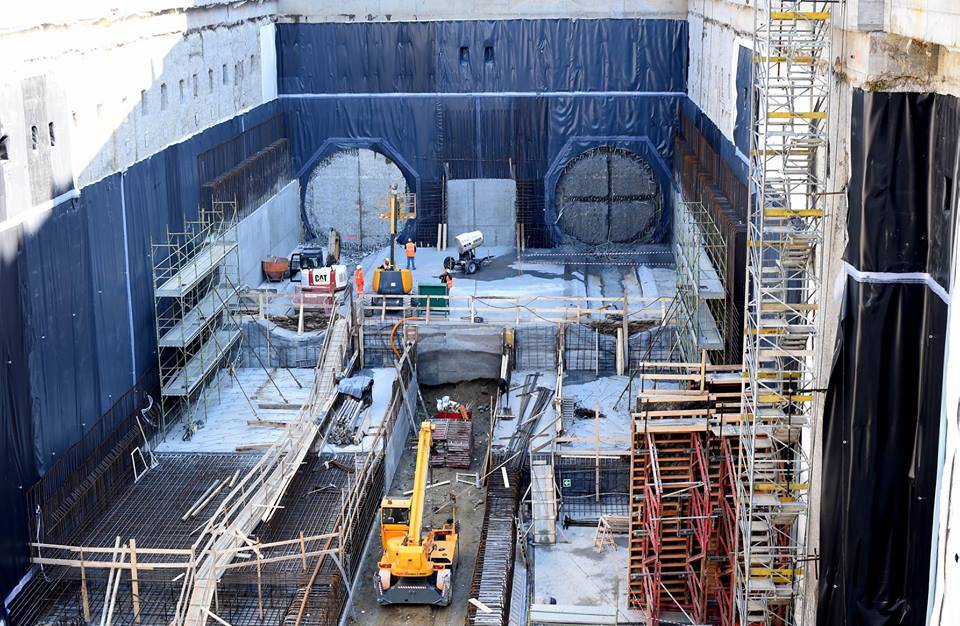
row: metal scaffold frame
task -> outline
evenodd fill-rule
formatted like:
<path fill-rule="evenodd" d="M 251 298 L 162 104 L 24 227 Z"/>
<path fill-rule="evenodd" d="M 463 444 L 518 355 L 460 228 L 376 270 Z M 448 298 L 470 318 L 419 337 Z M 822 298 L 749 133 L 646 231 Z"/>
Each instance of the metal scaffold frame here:
<path fill-rule="evenodd" d="M 164 436 L 171 420 L 184 410 L 194 414 L 202 408 L 205 413 L 209 392 L 220 388 L 212 382 L 217 377 L 218 371 L 240 340 L 240 328 L 232 313 L 236 307 L 239 281 L 239 257 L 236 231 L 237 204 L 233 201 L 214 201 L 210 209 L 201 209 L 197 221 L 185 221 L 182 233 L 168 230 L 165 242 L 152 244 L 153 288 L 156 319 L 157 351 L 161 389 L 161 432 Z"/>
<path fill-rule="evenodd" d="M 676 263 L 676 275 L 677 295 L 680 306 L 677 328 L 678 341 L 682 360 L 693 361 L 699 358 L 701 350 L 705 349 L 714 354 L 723 347 L 724 341 L 723 331 L 726 327 L 726 308 L 724 304 L 726 265 L 726 247 L 721 233 L 703 202 L 685 199 L 679 191 L 674 197 L 675 207 L 673 225 L 674 254 Z M 716 282 L 716 286 L 712 290 L 708 284 Z M 721 306 L 710 306 L 716 302 Z"/>
<path fill-rule="evenodd" d="M 808 485 L 812 458 L 801 435 L 812 419 L 817 386 L 812 356 L 821 290 L 820 255 L 814 253 L 822 240 L 827 181 L 817 163 L 818 154 L 826 149 L 831 25 L 831 0 L 756 0 L 754 15 L 753 89 L 748 220 L 744 330 L 742 405 L 735 468 L 737 531 L 733 536 L 734 594 L 731 622 L 746 625 L 798 625 L 802 610 L 807 544 Z"/>

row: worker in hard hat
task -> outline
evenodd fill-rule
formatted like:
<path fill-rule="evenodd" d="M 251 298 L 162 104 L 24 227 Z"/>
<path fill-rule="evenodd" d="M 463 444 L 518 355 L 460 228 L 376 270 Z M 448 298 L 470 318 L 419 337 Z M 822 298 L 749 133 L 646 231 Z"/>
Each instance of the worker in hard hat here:
<path fill-rule="evenodd" d="M 364 273 L 361 265 L 357 264 L 355 271 L 354 276 L 356 291 L 358 297 L 362 298 L 364 289 Z"/>
<path fill-rule="evenodd" d="M 451 274 L 445 269 L 439 277 L 446 287 L 448 296 L 451 293 L 453 285 L 453 278 Z"/>
<path fill-rule="evenodd" d="M 409 237 L 405 247 L 406 258 L 407 262 L 406 269 L 411 270 L 416 270 L 415 263 L 416 245 Z"/>

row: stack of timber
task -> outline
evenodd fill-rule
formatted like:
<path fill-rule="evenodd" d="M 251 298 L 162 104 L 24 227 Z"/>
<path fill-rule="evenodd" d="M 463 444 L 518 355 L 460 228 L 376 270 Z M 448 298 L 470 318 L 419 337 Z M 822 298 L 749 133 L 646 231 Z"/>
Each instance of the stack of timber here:
<path fill-rule="evenodd" d="M 451 468 L 470 469 L 472 458 L 473 432 L 473 420 L 456 420 L 442 419 L 435 422 L 433 438 L 433 446 L 430 459 L 430 465 L 437 467 L 447 466 Z"/>

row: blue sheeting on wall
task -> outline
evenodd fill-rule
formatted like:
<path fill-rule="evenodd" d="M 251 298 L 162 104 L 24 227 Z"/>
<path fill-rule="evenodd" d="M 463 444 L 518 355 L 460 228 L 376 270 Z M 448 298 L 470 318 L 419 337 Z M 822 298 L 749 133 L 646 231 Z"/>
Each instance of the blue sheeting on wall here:
<path fill-rule="evenodd" d="M 751 108 L 750 97 L 753 91 L 752 86 L 753 74 L 752 76 L 753 53 L 751 49 L 741 45 L 738 49 L 738 54 L 735 85 L 736 89 L 736 114 L 734 130 L 734 142 L 738 150 L 745 156 L 749 154 L 750 136 L 750 124 L 748 120 L 751 115 Z M 756 111 L 753 111 L 754 121 L 756 118 Z"/>
<path fill-rule="evenodd" d="M 552 201 L 557 180 L 566 162 L 584 151 L 603 144 L 635 150 L 653 166 L 663 186 L 665 207 L 659 237 L 668 236 L 671 194 L 666 192 L 678 108 L 686 97 L 687 23 L 679 20 L 514 20 L 449 22 L 344 24 L 280 24 L 277 31 L 279 85 L 283 110 L 292 114 L 295 156 L 304 195 L 310 171 L 321 160 L 346 147 L 367 147 L 383 152 L 399 164 L 409 184 L 420 196 L 417 237 L 431 241 L 440 210 L 439 188 L 445 168 L 451 178 L 512 177 L 526 188 L 536 188 L 533 203 L 538 204 L 539 216 L 524 216 L 532 225 L 547 230 L 549 244 L 560 238 Z"/>
<path fill-rule="evenodd" d="M 24 316 L 19 304 L 22 267 L 19 255 L 7 256 L 2 251 L 17 248 L 15 230 L 0 232 L 0 478 L 0 500 L 4 505 L 0 518 L 0 598 L 4 597 L 26 569 L 27 557 L 25 542 L 27 534 L 27 514 L 24 488 L 35 481 L 37 474 L 33 460 L 30 415 L 29 383 L 24 338 Z M 4 614 L 0 603 L 0 617 Z"/>
<path fill-rule="evenodd" d="M 687 22 L 679 20 L 530 20 L 381 23 L 277 24 L 278 86 L 281 94 L 525 92 L 569 92 L 584 91 L 663 92 L 686 93 Z"/>
<path fill-rule="evenodd" d="M 690 98 L 683 98 L 682 103 L 683 111 L 693 120 L 697 128 L 704 136 L 723 161 L 731 170 L 741 183 L 748 184 L 749 166 L 745 154 L 739 153 L 737 147 L 697 105 Z"/>

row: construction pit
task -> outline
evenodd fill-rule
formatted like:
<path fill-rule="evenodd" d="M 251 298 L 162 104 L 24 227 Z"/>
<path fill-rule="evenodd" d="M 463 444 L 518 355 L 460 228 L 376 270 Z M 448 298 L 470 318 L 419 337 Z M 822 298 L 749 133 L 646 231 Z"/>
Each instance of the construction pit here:
<path fill-rule="evenodd" d="M 0 466 L 0 626 L 344 626 L 351 624 L 742 626 L 953 626 L 960 623 L 960 428 L 960 313 L 952 309 L 960 280 L 960 13 L 955 0 L 636 0 L 449 2 L 220 0 L 9 4 L 0 33 Z"/>
<path fill-rule="evenodd" d="M 243 339 L 230 366 L 218 371 L 175 421 L 157 426 L 162 435 L 146 445 L 131 438 L 128 451 L 99 468 L 95 485 L 59 524 L 42 529 L 51 547 L 41 549 L 42 575 L 31 580 L 17 613 L 25 620 L 54 625 L 104 613 L 121 623 L 172 621 L 191 612 L 190 596 L 209 584 L 211 604 L 201 609 L 231 624 L 294 623 L 310 624 L 481 623 L 566 597 L 554 572 L 626 562 L 627 551 L 592 548 L 600 517 L 629 515 L 630 406 L 642 380 L 627 374 L 641 363 L 669 360 L 678 349 L 671 330 L 672 266 L 664 248 L 650 247 L 631 252 L 650 266 L 537 251 L 526 257 L 504 249 L 479 276 L 458 278 L 453 291 L 442 298 L 405 298 L 399 310 L 368 294 L 360 298 L 346 291 L 316 330 L 276 323 L 277 317 L 302 315 L 291 289 L 264 288 L 241 292 L 237 320 Z M 415 432 L 423 419 L 434 419 L 441 447 L 434 451 L 426 498 L 425 526 L 437 526 L 455 514 L 462 530 L 452 601 L 448 607 L 379 606 L 373 584 L 381 552 L 378 512 L 381 496 L 409 497 L 417 450 Z M 530 459 L 552 459 L 558 492 L 546 522 L 552 542 L 517 540 L 534 528 L 531 514 L 552 499 L 531 481 Z M 445 420 L 435 418 L 441 398 L 452 399 L 471 412 L 468 452 L 444 453 Z M 599 611 L 620 597 L 623 615 L 635 615 L 627 604 L 626 575 L 568 600 Z M 337 391 L 347 380 L 366 384 L 366 398 Z M 144 429 L 167 418 L 154 409 L 139 416 Z M 584 480 L 603 471 L 603 493 L 592 493 Z M 136 542 L 87 551 L 118 537 L 134 537 Z M 417 260 L 428 268 L 441 251 L 424 251 Z M 202 578 L 204 566 L 220 570 L 216 580 Z M 420 269 L 416 278 L 431 281 L 431 269 Z M 382 252 L 376 251 L 361 263 L 374 265 Z M 554 558 L 566 563 L 566 570 L 549 565 Z"/>

